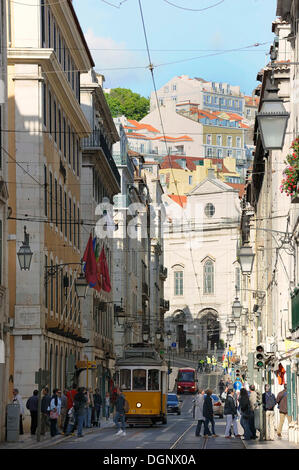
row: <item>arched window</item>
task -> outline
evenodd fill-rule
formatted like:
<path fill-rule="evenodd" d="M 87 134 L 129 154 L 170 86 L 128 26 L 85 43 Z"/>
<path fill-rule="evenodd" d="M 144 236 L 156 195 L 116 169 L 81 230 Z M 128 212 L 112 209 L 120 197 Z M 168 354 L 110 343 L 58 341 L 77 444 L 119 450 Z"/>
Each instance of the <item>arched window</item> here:
<path fill-rule="evenodd" d="M 203 277 L 204 281 L 204 294 L 213 294 L 214 292 L 214 263 L 210 260 L 209 260 L 205 262 L 204 267 L 204 275 Z"/>

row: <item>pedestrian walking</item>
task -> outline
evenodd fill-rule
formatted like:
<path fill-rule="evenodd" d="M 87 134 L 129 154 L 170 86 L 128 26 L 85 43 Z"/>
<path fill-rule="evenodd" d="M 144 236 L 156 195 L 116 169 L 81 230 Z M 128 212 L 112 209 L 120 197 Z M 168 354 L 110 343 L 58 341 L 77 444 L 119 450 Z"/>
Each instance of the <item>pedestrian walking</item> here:
<path fill-rule="evenodd" d="M 57 424 L 61 409 L 61 400 L 58 393 L 59 391 L 56 387 L 53 391 L 53 395 L 52 395 L 50 404 L 49 408 L 50 416 L 50 431 L 51 437 L 53 437 L 60 433 L 59 432 L 57 428 Z"/>
<path fill-rule="evenodd" d="M 87 420 L 87 427 L 90 428 L 92 427 L 92 414 L 94 407 L 93 392 L 91 388 L 90 387 L 87 391 L 89 403 L 88 402 Z"/>
<path fill-rule="evenodd" d="M 116 435 L 126 435 L 125 426 L 125 408 L 124 410 L 125 402 L 125 398 L 120 388 L 118 386 L 116 389 L 117 396 L 115 404 L 116 411 L 114 419 L 114 423 L 115 423 L 118 429 Z"/>
<path fill-rule="evenodd" d="M 99 390 L 97 387 L 93 396 L 95 412 L 95 418 L 96 426 L 100 427 L 101 405 L 102 407 L 102 398 L 99 392 Z"/>
<path fill-rule="evenodd" d="M 73 432 L 75 424 L 77 423 L 77 435 L 79 438 L 84 437 L 82 433 L 84 420 L 86 414 L 86 410 L 87 396 L 84 387 L 80 387 L 74 398 L 73 404 L 73 408 L 69 410 L 69 421 L 67 431 L 67 435 Z"/>
<path fill-rule="evenodd" d="M 49 390 L 46 386 L 43 390 L 43 396 L 41 400 L 41 435 L 45 435 L 46 431 L 49 430 L 50 424 L 49 417 L 50 413 L 49 410 L 51 399 L 50 395 L 49 394 Z"/>
<path fill-rule="evenodd" d="M 67 395 L 67 391 L 68 390 L 64 389 L 62 394 L 61 395 L 61 408 L 60 417 L 59 422 L 60 420 L 59 426 L 62 432 L 63 434 L 64 432 L 64 426 L 67 414 L 68 409 L 67 406 L 67 400 L 68 402 Z"/>
<path fill-rule="evenodd" d="M 273 441 L 275 437 L 274 432 L 275 432 L 274 427 L 274 408 L 276 404 L 276 400 L 274 395 L 271 391 L 270 389 L 270 385 L 266 384 L 265 387 L 265 391 L 262 395 L 262 399 L 263 407 L 265 415 L 265 439 Z"/>
<path fill-rule="evenodd" d="M 23 427 L 23 421 L 25 413 L 24 404 L 18 389 L 14 388 L 13 391 L 13 396 L 12 403 L 14 404 L 18 404 L 20 408 L 19 409 L 20 416 L 19 417 L 19 434 L 22 435 L 24 434 Z"/>
<path fill-rule="evenodd" d="M 252 433 L 250 429 L 250 423 L 249 425 L 250 415 L 250 403 L 248 394 L 247 390 L 243 387 L 240 391 L 239 403 L 241 415 L 241 419 L 240 422 L 242 427 L 244 431 L 244 440 L 250 440 L 252 437 Z"/>
<path fill-rule="evenodd" d="M 221 378 L 218 385 L 219 391 L 220 397 L 224 391 L 225 387 L 225 384 L 223 378 Z"/>
<path fill-rule="evenodd" d="M 280 392 L 278 394 L 276 400 L 278 405 L 279 411 L 279 416 L 280 418 L 278 427 L 277 431 L 277 435 L 280 439 L 281 436 L 283 425 L 286 417 L 289 425 L 292 420 L 292 417 L 288 414 L 287 397 L 287 384 L 284 384 L 284 389 Z"/>
<path fill-rule="evenodd" d="M 90 402 L 91 397 L 90 399 L 89 389 L 88 391 L 85 387 L 84 389 L 84 393 L 86 397 L 85 409 L 85 413 L 83 425 L 84 428 L 90 428 L 91 426 L 91 417 Z"/>
<path fill-rule="evenodd" d="M 204 392 L 202 389 L 199 389 L 197 394 L 194 400 L 194 419 L 197 420 L 197 426 L 195 431 L 195 435 L 200 438 L 201 427 L 204 426 L 205 420 L 205 419 L 203 415 Z"/>
<path fill-rule="evenodd" d="M 31 419 L 31 425 L 30 429 L 31 435 L 35 435 L 37 427 L 38 407 L 38 390 L 34 390 L 32 396 L 27 400 L 26 404 L 26 408 L 30 411 Z"/>
<path fill-rule="evenodd" d="M 208 389 L 206 392 L 206 396 L 204 400 L 203 407 L 203 415 L 205 419 L 204 428 L 204 437 L 207 437 L 212 435 L 214 437 L 218 437 L 218 436 L 215 431 L 215 425 L 213 409 L 213 405 L 211 396 L 212 394 L 212 390 Z M 209 423 L 211 423 L 212 430 L 212 434 L 209 428 Z"/>
<path fill-rule="evenodd" d="M 226 417 L 226 421 L 225 438 L 230 438 L 231 436 L 231 427 L 233 424 L 233 430 L 235 437 L 240 437 L 239 432 L 238 434 L 237 417 L 237 409 L 235 400 L 233 396 L 234 392 L 232 388 L 228 388 L 226 394 L 227 392 L 227 396 L 225 401 L 224 410 L 224 414 Z"/>
<path fill-rule="evenodd" d="M 105 414 L 106 420 L 107 422 L 110 418 L 110 396 L 109 392 L 107 392 L 105 398 Z"/>
<path fill-rule="evenodd" d="M 78 392 L 76 383 L 73 383 L 72 387 L 73 388 L 66 393 L 67 399 L 67 412 L 66 419 L 65 419 L 63 432 L 66 433 L 67 431 L 68 424 L 69 420 L 69 413 L 68 413 L 73 406 L 74 398 L 75 396 Z"/>
<path fill-rule="evenodd" d="M 254 385 L 250 385 L 249 389 L 249 393 L 250 411 L 249 424 L 252 435 L 252 439 L 256 439 L 257 438 L 256 434 L 255 417 L 255 410 L 257 410 L 260 403 L 259 402 L 260 397 L 258 393 L 256 392 L 255 387 Z"/>

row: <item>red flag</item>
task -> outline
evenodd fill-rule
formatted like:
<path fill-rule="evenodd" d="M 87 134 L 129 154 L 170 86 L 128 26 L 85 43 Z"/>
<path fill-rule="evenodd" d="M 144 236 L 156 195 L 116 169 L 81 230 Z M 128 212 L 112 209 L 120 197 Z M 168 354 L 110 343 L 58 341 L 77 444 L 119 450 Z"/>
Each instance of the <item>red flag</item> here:
<path fill-rule="evenodd" d="M 97 276 L 97 282 L 94 287 L 99 293 L 101 290 L 101 268 L 99 252 L 99 245 L 100 244 L 96 243 L 96 237 L 93 241 L 93 247 L 95 255 L 96 262 Z"/>
<path fill-rule="evenodd" d="M 90 287 L 95 287 L 97 283 L 97 270 L 95 254 L 93 248 L 93 243 L 91 233 L 83 256 L 82 260 L 86 263 L 84 268 L 85 272 L 85 277 Z"/>
<path fill-rule="evenodd" d="M 104 247 L 102 247 L 102 248 L 99 260 L 100 264 L 101 274 L 102 283 L 101 283 L 103 291 L 110 292 L 111 290 L 111 286 L 109 274 L 108 266 L 105 254 Z"/>

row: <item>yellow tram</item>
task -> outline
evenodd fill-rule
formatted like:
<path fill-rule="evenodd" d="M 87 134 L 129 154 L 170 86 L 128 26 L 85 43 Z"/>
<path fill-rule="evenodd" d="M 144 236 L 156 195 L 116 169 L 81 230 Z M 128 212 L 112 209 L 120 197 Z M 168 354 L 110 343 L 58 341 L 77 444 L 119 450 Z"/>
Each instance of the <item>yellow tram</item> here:
<path fill-rule="evenodd" d="M 166 363 L 154 349 L 149 345 L 137 344 L 131 346 L 124 351 L 124 357 L 116 361 L 116 383 L 121 389 L 125 397 L 129 404 L 129 411 L 126 415 L 126 421 L 131 427 L 135 424 L 154 424 L 159 422 L 163 424 L 167 424 L 167 403 L 168 381 L 168 368 Z"/>

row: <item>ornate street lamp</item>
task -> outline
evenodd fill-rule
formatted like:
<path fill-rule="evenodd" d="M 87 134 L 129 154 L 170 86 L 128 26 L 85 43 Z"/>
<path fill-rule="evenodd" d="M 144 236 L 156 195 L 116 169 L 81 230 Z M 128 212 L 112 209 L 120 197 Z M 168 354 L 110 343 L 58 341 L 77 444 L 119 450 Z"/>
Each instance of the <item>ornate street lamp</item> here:
<path fill-rule="evenodd" d="M 150 330 L 148 325 L 145 325 L 144 324 L 142 333 L 143 339 L 144 342 L 148 342 L 149 338 Z"/>
<path fill-rule="evenodd" d="M 157 329 L 155 335 L 156 333 L 156 338 L 159 342 L 161 339 L 162 333 L 160 328 Z"/>
<path fill-rule="evenodd" d="M 287 125 L 290 114 L 285 110 L 282 99 L 278 97 L 278 92 L 279 90 L 276 85 L 272 82 L 266 90 L 263 99 L 261 108 L 257 115 L 257 120 L 264 150 L 282 149 L 284 142 Z"/>
<path fill-rule="evenodd" d="M 75 282 L 75 290 L 78 297 L 79 298 L 86 298 L 86 297 L 88 286 L 86 279 L 83 273 L 81 272 Z"/>
<path fill-rule="evenodd" d="M 233 338 L 233 334 L 229 333 L 227 335 L 227 342 L 230 343 L 231 342 Z"/>
<path fill-rule="evenodd" d="M 238 253 L 238 260 L 240 264 L 241 268 L 242 274 L 251 274 L 252 272 L 255 255 L 252 250 L 252 247 L 249 246 L 249 244 L 244 244 L 239 248 Z"/>
<path fill-rule="evenodd" d="M 22 245 L 17 253 L 18 258 L 21 271 L 22 270 L 29 270 L 30 268 L 32 256 L 33 254 L 29 245 L 29 233 L 26 232 L 26 226 L 24 226 L 24 240 L 22 243 Z"/>
<path fill-rule="evenodd" d="M 169 341 L 170 341 L 172 337 L 172 333 L 171 330 L 168 330 L 166 334 Z"/>
<path fill-rule="evenodd" d="M 229 322 L 228 325 L 229 334 L 234 335 L 236 333 L 237 327 L 236 322 L 235 324 L 234 320 L 233 320 Z"/>
<path fill-rule="evenodd" d="M 232 314 L 235 319 L 239 319 L 241 315 L 242 310 L 242 306 L 238 298 L 236 297 L 233 303 L 232 308 Z"/>

